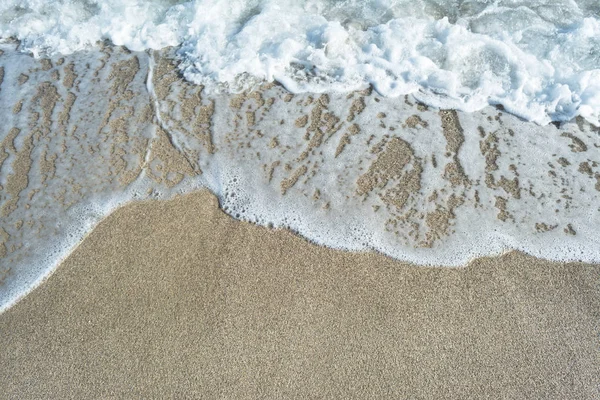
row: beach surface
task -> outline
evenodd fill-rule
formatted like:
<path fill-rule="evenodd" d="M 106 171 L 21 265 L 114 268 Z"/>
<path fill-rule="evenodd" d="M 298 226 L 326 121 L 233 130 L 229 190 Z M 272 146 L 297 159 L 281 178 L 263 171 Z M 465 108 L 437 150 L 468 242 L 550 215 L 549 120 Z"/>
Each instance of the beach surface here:
<path fill-rule="evenodd" d="M 220 210 L 217 199 L 204 190 L 169 200 L 133 203 L 119 209 L 102 221 L 43 284 L 0 316 L 1 397 L 9 399 L 60 398 L 429 398 L 597 399 L 600 395 L 600 265 L 548 262 L 513 251 L 497 258 L 480 258 L 461 268 L 432 268 L 406 264 L 378 254 L 345 252 L 312 244 L 287 230 L 267 228 L 232 219 Z"/>
<path fill-rule="evenodd" d="M 600 9 L 597 0 L 482 1 L 428 0 L 297 0 L 152 0 L 63 0 L 35 1 L 7 0 L 0 2 L 0 369 L 0 399 L 168 398 L 547 399 L 600 399 Z"/>

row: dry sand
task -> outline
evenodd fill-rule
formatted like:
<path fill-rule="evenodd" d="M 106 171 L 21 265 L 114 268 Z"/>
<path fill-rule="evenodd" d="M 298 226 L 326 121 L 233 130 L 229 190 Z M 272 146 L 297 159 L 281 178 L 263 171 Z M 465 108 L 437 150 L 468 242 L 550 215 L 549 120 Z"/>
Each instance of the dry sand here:
<path fill-rule="evenodd" d="M 474 261 L 466 269 L 426 268 L 400 263 L 379 255 L 348 253 L 316 246 L 286 231 L 268 229 L 233 220 L 221 212 L 213 195 L 200 191 L 171 201 L 130 204 L 105 219 L 43 285 L 0 316 L 0 398 L 432 398 L 599 399 L 600 395 L 600 266 L 545 262 L 517 253 Z"/>

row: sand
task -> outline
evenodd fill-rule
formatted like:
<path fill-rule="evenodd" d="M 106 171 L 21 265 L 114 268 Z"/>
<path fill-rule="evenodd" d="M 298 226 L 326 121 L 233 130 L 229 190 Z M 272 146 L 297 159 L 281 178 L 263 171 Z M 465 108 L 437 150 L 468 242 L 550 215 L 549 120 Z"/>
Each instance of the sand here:
<path fill-rule="evenodd" d="M 0 316 L 1 399 L 64 398 L 428 398 L 600 399 L 600 266 L 546 262 L 515 252 L 500 257 L 475 260 L 465 268 L 428 268 L 405 264 L 377 254 L 349 253 L 314 245 L 285 230 L 272 230 L 231 219 L 222 212 L 213 196 L 204 191 L 165 201 L 134 203 L 115 211 L 95 229 L 45 283 Z"/>

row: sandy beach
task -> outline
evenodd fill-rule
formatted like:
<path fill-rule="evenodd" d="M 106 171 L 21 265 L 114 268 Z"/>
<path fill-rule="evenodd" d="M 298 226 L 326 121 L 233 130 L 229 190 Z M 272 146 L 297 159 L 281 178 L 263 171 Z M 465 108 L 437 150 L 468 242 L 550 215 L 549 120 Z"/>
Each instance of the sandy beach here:
<path fill-rule="evenodd" d="M 279 398 L 548 399 L 597 399 L 600 395 L 600 265 L 546 262 L 514 251 L 501 257 L 479 259 L 462 268 L 429 268 L 401 263 L 377 254 L 344 252 L 314 245 L 288 231 L 270 229 L 232 219 L 220 210 L 216 198 L 204 190 L 168 201 L 134 203 L 119 209 L 99 224 L 47 281 L 0 316 L 1 399 L 65 398 Z"/>
<path fill-rule="evenodd" d="M 238 78 L 252 90 L 229 92 L 188 80 L 192 61 L 176 45 L 133 51 L 106 41 L 80 49 L 38 58 L 24 52 L 18 39 L 0 41 L 0 218 L 0 399 L 192 398 L 223 399 L 290 398 L 429 399 L 600 399 L 600 202 L 600 130 L 593 121 L 593 91 L 565 83 L 541 96 L 533 91 L 520 99 L 553 102 L 555 109 L 528 119 L 486 97 L 484 108 L 455 108 L 425 87 L 393 97 L 382 94 L 372 82 L 349 90 L 335 90 L 312 69 L 300 69 L 283 81 L 324 90 L 295 92 L 279 81 L 258 82 L 243 69 Z M 444 87 L 452 76 L 422 72 L 414 64 L 408 74 L 381 73 L 382 83 L 416 74 Z M 493 76 L 469 67 L 483 65 L 466 57 L 456 68 L 467 77 Z M 432 27 L 470 35 L 465 28 L 431 20 Z M 503 57 L 483 57 L 504 75 Z M 589 102 L 586 114 L 573 114 L 576 100 Z M 504 94 L 517 93 L 508 85 Z"/>

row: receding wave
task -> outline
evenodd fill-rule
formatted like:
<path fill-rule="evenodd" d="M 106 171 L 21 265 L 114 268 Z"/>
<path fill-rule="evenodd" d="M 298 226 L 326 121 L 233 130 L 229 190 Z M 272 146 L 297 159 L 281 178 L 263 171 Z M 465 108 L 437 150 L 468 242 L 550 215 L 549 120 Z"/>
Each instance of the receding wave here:
<path fill-rule="evenodd" d="M 428 107 L 412 95 L 386 99 L 370 88 L 346 93 L 291 93 L 273 82 L 238 94 L 211 92 L 182 78 L 174 49 L 133 53 L 121 47 L 103 45 L 89 50 L 37 59 L 16 50 L 18 42 L 0 44 L 0 203 L 0 312 L 41 282 L 99 221 L 119 206 L 135 200 L 164 198 L 206 187 L 218 197 L 223 210 L 234 217 L 263 225 L 289 228 L 320 244 L 351 250 L 376 250 L 402 260 L 431 265 L 465 265 L 470 259 L 516 249 L 541 257 L 564 261 L 600 262 L 600 186 L 599 129 L 579 117 L 566 123 L 544 126 L 522 120 L 494 106 L 472 113 Z"/>

